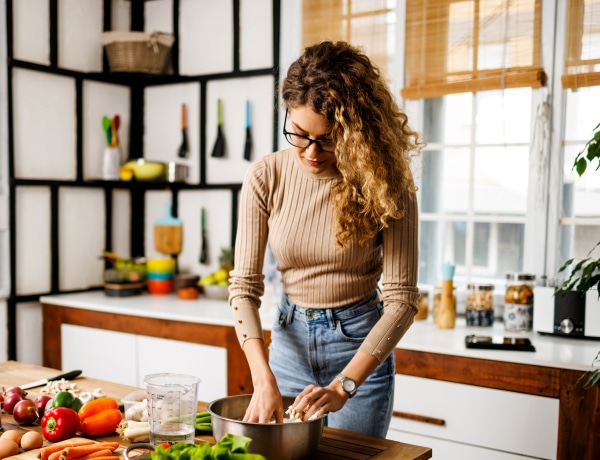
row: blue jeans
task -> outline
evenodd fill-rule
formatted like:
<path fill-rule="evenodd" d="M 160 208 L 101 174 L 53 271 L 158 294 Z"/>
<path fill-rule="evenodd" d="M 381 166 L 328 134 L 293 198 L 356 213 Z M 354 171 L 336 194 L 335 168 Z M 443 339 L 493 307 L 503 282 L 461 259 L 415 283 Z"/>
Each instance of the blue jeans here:
<path fill-rule="evenodd" d="M 352 358 L 370 330 L 383 314 L 383 307 L 375 292 L 359 301 L 343 307 L 328 309 L 317 309 L 303 308 L 294 304 L 284 295 L 278 307 L 279 311 L 272 329 L 269 362 L 282 395 L 295 397 L 310 384 L 324 387 L 330 384 Z M 359 388 L 354 397 L 348 400 L 342 409 L 328 414 L 326 422 L 328 426 L 385 438 L 392 417 L 395 371 L 393 352 L 368 378 Z"/>

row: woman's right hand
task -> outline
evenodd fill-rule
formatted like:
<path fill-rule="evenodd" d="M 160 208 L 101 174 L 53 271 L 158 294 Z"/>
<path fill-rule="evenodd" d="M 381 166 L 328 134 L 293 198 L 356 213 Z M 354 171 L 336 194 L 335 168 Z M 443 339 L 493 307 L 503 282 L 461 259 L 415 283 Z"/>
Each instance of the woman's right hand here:
<path fill-rule="evenodd" d="M 243 422 L 269 423 L 273 417 L 276 423 L 283 423 L 283 416 L 284 412 L 283 407 L 282 397 L 274 378 L 271 383 L 271 381 L 256 385 L 249 405 L 244 416 Z"/>
<path fill-rule="evenodd" d="M 243 346 L 243 350 L 246 355 L 251 372 L 254 391 L 249 405 L 244 416 L 243 421 L 247 422 L 262 423 L 269 423 L 274 416 L 276 423 L 283 423 L 283 404 L 282 397 L 275 378 L 268 364 L 268 360 L 263 341 L 258 339 L 248 339 Z"/>

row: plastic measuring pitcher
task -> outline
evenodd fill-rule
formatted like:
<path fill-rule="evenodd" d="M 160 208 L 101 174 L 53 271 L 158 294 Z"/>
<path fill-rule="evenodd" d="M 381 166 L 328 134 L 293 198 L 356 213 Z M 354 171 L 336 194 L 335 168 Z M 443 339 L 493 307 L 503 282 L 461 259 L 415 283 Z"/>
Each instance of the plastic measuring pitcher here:
<path fill-rule="evenodd" d="M 197 389 L 200 379 L 194 376 L 168 373 L 146 375 L 144 381 L 147 394 L 150 431 L 150 443 L 156 445 L 163 443 L 188 442 L 193 444 L 195 432 L 195 422 L 197 410 Z"/>

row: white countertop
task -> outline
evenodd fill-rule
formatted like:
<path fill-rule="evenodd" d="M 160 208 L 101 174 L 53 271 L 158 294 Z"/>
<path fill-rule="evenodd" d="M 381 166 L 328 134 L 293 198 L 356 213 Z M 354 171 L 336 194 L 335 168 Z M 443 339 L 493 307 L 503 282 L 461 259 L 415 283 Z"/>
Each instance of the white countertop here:
<path fill-rule="evenodd" d="M 454 329 L 439 329 L 430 316 L 426 321 L 415 321 L 397 348 L 419 351 L 475 358 L 586 371 L 590 369 L 593 360 L 600 351 L 600 341 L 558 337 L 543 335 L 533 332 L 523 333 L 513 333 L 505 332 L 502 322 L 496 322 L 493 327 L 466 327 L 464 318 L 458 318 Z M 106 296 L 102 291 L 90 291 L 78 293 L 44 296 L 39 299 L 41 303 L 127 315 L 226 326 L 234 326 L 228 301 L 208 299 L 202 296 L 197 300 L 179 300 L 176 295 L 142 295 L 122 298 Z M 499 336 L 528 337 L 536 348 L 536 352 L 466 349 L 464 342 L 465 336 L 470 334 Z M 271 330 L 274 311 L 271 309 L 261 314 L 264 329 Z"/>

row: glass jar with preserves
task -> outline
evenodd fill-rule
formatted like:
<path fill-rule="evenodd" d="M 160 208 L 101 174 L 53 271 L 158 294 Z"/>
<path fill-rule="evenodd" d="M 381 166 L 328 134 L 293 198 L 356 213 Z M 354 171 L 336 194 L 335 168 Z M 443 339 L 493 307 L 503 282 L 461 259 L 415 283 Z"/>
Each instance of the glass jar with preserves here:
<path fill-rule="evenodd" d="M 470 326 L 493 326 L 494 320 L 494 310 L 493 297 L 494 285 L 492 284 L 472 283 L 467 285 L 466 316 L 466 324 Z"/>
<path fill-rule="evenodd" d="M 505 297 L 505 304 L 503 317 L 504 321 L 505 329 L 511 331 L 531 331 L 533 323 L 534 285 L 536 275 L 523 273 L 509 273 L 506 277 L 507 281 Z"/>

